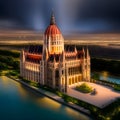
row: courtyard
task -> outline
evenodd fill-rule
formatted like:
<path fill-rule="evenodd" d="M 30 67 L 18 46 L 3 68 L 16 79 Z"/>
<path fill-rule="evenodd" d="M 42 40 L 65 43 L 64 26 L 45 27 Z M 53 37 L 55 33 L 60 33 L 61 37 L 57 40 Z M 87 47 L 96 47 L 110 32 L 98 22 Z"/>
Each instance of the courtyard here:
<path fill-rule="evenodd" d="M 68 90 L 67 94 L 78 99 L 86 102 L 96 106 L 100 108 L 104 108 L 105 107 L 116 100 L 119 96 L 120 98 L 120 92 L 114 91 L 114 89 L 110 87 L 105 86 L 93 83 L 85 82 L 92 87 L 94 89 L 96 89 L 97 93 L 98 94 L 93 95 L 90 93 L 83 93 L 76 90 L 75 91 L 75 86 L 77 85 L 73 85 L 69 87 L 68 86 Z M 81 84 L 84 82 L 79 83 Z"/>

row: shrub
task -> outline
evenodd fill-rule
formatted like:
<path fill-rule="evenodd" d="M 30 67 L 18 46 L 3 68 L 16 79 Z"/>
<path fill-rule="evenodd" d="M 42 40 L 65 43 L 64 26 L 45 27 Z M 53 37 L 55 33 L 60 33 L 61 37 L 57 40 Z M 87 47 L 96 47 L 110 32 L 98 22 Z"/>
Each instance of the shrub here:
<path fill-rule="evenodd" d="M 84 83 L 82 84 L 81 85 L 76 87 L 77 90 L 82 92 L 85 93 L 89 93 L 93 91 L 92 86 L 91 88 L 88 84 Z"/>
<path fill-rule="evenodd" d="M 114 90 L 120 91 L 120 85 L 114 85 Z"/>
<path fill-rule="evenodd" d="M 63 97 L 63 93 L 62 93 L 58 91 L 56 91 L 56 94 L 61 97 Z"/>

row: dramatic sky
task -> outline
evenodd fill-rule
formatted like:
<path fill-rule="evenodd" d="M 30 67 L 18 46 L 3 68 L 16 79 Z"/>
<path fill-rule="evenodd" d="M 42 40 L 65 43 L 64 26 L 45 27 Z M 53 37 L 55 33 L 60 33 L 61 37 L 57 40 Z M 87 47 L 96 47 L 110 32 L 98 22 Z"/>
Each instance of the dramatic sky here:
<path fill-rule="evenodd" d="M 118 0 L 0 0 L 0 28 L 21 28 L 39 30 L 44 30 L 49 23 L 49 21 L 50 15 L 53 8 L 54 12 L 58 26 L 63 30 L 61 31 L 66 31 L 87 32 L 120 32 L 120 1 Z"/>

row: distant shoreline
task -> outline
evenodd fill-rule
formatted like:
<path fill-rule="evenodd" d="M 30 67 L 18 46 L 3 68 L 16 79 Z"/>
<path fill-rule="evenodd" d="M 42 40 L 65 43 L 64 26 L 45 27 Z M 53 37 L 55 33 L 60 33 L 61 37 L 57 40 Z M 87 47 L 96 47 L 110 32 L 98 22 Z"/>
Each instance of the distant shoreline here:
<path fill-rule="evenodd" d="M 65 39 L 64 42 L 65 44 L 74 45 L 100 45 L 107 46 L 111 45 L 115 46 L 119 45 L 120 47 L 120 40 L 108 40 L 110 39 L 106 40 L 97 39 L 99 40 L 93 40 L 88 38 L 87 40 L 81 39 Z M 40 38 L 36 39 L 32 38 L 34 39 L 28 39 L 26 40 L 22 39 L 18 40 L 20 39 L 16 40 L 18 39 L 12 40 L 6 39 L 4 40 L 0 39 L 0 44 L 3 45 L 24 45 L 22 44 L 26 45 L 33 44 L 38 44 L 42 45 L 43 43 L 43 39 L 38 39 Z"/>
<path fill-rule="evenodd" d="M 78 50 L 80 50 L 84 47 L 85 49 L 87 45 L 88 47 L 88 48 L 90 52 L 91 57 L 102 58 L 117 60 L 120 60 L 120 48 L 119 46 L 115 46 L 114 44 L 114 46 L 102 45 L 88 45 L 89 44 L 84 45 L 80 44 L 80 45 L 76 43 L 76 44 L 69 44 L 75 46 L 76 46 Z M 35 42 L 33 44 L 32 42 L 29 44 L 23 44 L 25 43 L 21 44 L 13 44 L 15 45 L 11 44 L 8 44 L 4 45 L 6 44 L 2 45 L 0 43 L 0 49 L 7 50 L 16 50 L 20 51 L 25 48 L 28 48 L 29 45 L 33 45 L 37 44 Z M 41 44 L 43 43 L 39 44 L 39 45 L 43 45 Z M 67 45 L 65 42 L 65 46 Z M 38 41 L 37 43 L 38 46 Z M 70 43 L 70 41 L 68 42 Z"/>

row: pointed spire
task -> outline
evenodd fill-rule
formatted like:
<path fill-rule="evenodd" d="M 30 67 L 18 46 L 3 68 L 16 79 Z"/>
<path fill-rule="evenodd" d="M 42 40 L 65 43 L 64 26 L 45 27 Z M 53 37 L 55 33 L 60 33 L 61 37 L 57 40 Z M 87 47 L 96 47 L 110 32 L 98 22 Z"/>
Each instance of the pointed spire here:
<path fill-rule="evenodd" d="M 52 9 L 51 19 L 50 20 L 50 25 L 54 25 L 56 22 L 55 21 L 55 17 Z"/>
<path fill-rule="evenodd" d="M 24 49 L 23 48 L 21 52 L 22 52 L 23 55 L 24 53 Z"/>
<path fill-rule="evenodd" d="M 88 48 L 87 46 L 87 50 L 86 57 L 89 58 L 90 57 Z"/>
<path fill-rule="evenodd" d="M 83 54 L 83 58 L 85 58 L 85 51 L 83 46 L 82 50 Z"/>
<path fill-rule="evenodd" d="M 49 56 L 48 55 L 48 51 L 46 47 L 46 59 L 47 61 Z"/>
<path fill-rule="evenodd" d="M 83 46 L 82 51 L 84 55 L 85 53 L 84 47 Z"/>
<path fill-rule="evenodd" d="M 62 54 L 62 60 L 65 61 L 65 51 L 63 51 Z"/>
<path fill-rule="evenodd" d="M 74 51 L 76 56 L 76 60 L 78 57 L 77 53 L 78 53 L 76 46 L 75 45 Z"/>
<path fill-rule="evenodd" d="M 22 48 L 21 54 L 21 58 L 24 63 L 25 60 L 25 53 L 23 49 Z"/>
<path fill-rule="evenodd" d="M 77 50 L 76 45 L 74 49 L 75 53 L 77 53 Z"/>

